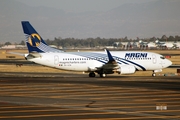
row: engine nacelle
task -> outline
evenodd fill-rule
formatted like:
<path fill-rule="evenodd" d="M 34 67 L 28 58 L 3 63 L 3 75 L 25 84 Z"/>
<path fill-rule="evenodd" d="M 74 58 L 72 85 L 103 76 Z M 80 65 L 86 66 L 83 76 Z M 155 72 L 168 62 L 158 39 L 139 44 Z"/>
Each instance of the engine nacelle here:
<path fill-rule="evenodd" d="M 117 71 L 120 75 L 121 74 L 131 74 L 135 73 L 136 69 L 134 66 L 130 65 L 123 65 L 125 66 L 120 66 L 119 70 L 118 68 Z"/>

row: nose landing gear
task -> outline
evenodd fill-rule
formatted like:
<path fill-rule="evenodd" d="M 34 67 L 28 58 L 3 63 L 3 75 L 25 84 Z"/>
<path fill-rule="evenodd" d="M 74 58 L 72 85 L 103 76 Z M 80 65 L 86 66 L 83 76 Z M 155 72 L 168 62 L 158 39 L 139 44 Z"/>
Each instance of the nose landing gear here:
<path fill-rule="evenodd" d="M 155 77 L 156 75 L 156 73 L 153 73 L 152 76 Z"/>
<path fill-rule="evenodd" d="M 152 76 L 155 77 L 156 76 L 156 72 L 162 72 L 162 69 L 158 69 L 160 70 L 154 70 Z"/>

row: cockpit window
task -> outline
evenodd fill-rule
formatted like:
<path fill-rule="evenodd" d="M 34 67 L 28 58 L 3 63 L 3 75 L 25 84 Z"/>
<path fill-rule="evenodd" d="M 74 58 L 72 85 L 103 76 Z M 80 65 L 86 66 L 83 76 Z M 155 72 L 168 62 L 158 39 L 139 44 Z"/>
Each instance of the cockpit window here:
<path fill-rule="evenodd" d="M 161 59 L 165 59 L 165 57 L 164 56 L 160 56 Z"/>

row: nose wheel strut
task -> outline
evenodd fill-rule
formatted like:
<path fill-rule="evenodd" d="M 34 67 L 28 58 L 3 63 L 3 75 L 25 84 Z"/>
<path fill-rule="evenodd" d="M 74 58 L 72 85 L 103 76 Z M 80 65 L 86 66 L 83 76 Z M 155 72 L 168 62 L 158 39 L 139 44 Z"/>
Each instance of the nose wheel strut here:
<path fill-rule="evenodd" d="M 152 76 L 155 77 L 156 75 L 156 73 L 153 73 Z"/>

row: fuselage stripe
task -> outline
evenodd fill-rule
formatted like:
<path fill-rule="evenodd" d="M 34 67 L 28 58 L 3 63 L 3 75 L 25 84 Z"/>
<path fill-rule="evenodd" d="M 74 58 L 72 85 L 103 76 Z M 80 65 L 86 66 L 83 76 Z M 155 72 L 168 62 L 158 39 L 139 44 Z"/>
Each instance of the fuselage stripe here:
<path fill-rule="evenodd" d="M 98 61 L 105 64 L 106 62 L 107 64 L 108 60 L 106 60 L 107 56 L 106 54 L 96 53 L 69 53 L 72 54 L 77 55 L 82 57 L 91 58 L 94 60 Z M 144 71 L 146 71 L 146 69 L 142 66 L 136 63 L 122 58 L 115 56 L 113 56 L 113 59 L 114 57 L 118 64 L 122 64 L 122 63 L 127 65 L 132 64 L 136 66 L 136 68 L 137 70 L 138 68 L 137 67 L 139 67 Z M 106 59 L 101 59 L 104 58 Z M 115 58 L 118 58 L 119 59 L 117 59 Z"/>

